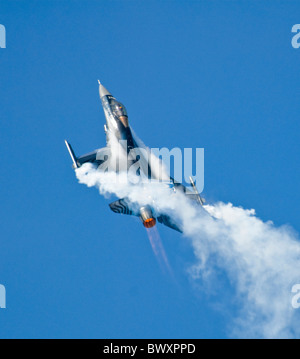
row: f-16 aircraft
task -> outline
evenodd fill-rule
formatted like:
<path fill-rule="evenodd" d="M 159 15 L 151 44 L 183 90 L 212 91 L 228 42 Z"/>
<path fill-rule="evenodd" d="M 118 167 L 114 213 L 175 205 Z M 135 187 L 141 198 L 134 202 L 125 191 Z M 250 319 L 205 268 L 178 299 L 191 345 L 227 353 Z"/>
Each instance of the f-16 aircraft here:
<path fill-rule="evenodd" d="M 121 145 L 125 153 L 129 154 L 134 150 L 140 148 L 129 126 L 128 115 L 126 109 L 123 104 L 117 101 L 116 99 L 98 80 L 99 86 L 99 93 L 103 108 L 106 120 L 104 127 L 106 138 L 107 147 L 99 149 L 84 155 L 77 157 L 70 144 L 65 140 L 66 145 L 73 163 L 73 169 L 75 170 L 86 163 L 90 163 L 99 168 L 106 160 L 112 150 L 108 141 L 113 137 Z M 146 228 L 151 228 L 155 226 L 157 221 L 177 231 L 182 232 L 179 225 L 165 213 L 159 213 L 148 205 L 138 205 L 130 202 L 129 198 L 121 198 L 109 205 L 110 209 L 115 213 L 138 216 Z M 181 192 L 188 196 L 189 199 L 196 201 L 199 205 L 203 205 L 204 200 L 200 195 L 192 178 L 190 180 L 193 191 L 193 193 L 183 185 L 175 181 L 172 177 L 168 177 L 167 181 L 174 192 Z M 159 180 L 152 167 L 151 164 L 147 163 L 147 170 L 145 175 L 149 178 Z M 138 160 L 129 156 L 127 160 L 126 168 Z"/>

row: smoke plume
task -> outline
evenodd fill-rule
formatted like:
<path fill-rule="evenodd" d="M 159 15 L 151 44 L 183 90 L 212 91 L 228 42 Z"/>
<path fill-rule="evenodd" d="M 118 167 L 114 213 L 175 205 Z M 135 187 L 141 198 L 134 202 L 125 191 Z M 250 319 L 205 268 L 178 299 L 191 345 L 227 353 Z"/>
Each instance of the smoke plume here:
<path fill-rule="evenodd" d="M 113 194 L 120 198 L 126 197 L 132 202 L 151 205 L 155 204 L 156 210 L 169 215 L 182 227 L 184 236 L 188 237 L 195 255 L 195 263 L 188 271 L 194 283 L 198 283 L 209 292 L 209 288 L 221 287 L 220 273 L 227 278 L 232 293 L 232 300 L 239 309 L 235 313 L 230 326 L 230 335 L 234 337 L 269 338 L 286 338 L 299 337 L 300 331 L 296 322 L 297 312 L 291 305 L 292 296 L 291 289 L 293 285 L 300 282 L 300 244 L 297 234 L 287 226 L 277 227 L 271 222 L 264 222 L 257 217 L 253 209 L 249 210 L 220 202 L 202 207 L 195 204 L 180 193 L 174 194 L 164 184 L 144 184 L 142 188 L 138 185 L 133 185 L 128 179 L 124 173 L 106 173 L 100 172 L 90 164 L 85 164 L 75 171 L 80 183 L 97 187 L 102 195 Z M 223 301 L 221 292 L 218 300 Z"/>

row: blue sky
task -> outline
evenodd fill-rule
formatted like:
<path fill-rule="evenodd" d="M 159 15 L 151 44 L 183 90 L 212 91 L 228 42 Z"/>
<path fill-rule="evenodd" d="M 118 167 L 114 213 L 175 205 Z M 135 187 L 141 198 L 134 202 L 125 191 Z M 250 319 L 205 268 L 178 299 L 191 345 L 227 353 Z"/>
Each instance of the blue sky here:
<path fill-rule="evenodd" d="M 2 0 L 0 6 L 0 23 L 7 28 L 7 49 L 0 49 L 1 189 L 1 218 L 0 283 L 5 285 L 7 292 L 7 310 L 0 310 L 0 338 L 227 338 L 230 331 L 230 318 L 235 314 L 234 294 L 228 299 L 225 310 L 217 310 L 223 301 L 222 290 L 208 297 L 198 283 L 193 283 L 186 272 L 195 260 L 189 240 L 166 228 L 158 228 L 177 281 L 176 285 L 162 273 L 152 252 L 146 233 L 138 220 L 114 215 L 108 208 L 108 202 L 95 191 L 77 183 L 64 142 L 67 137 L 78 155 L 103 146 L 105 142 L 103 130 L 104 116 L 98 94 L 97 78 L 127 107 L 131 126 L 149 147 L 205 147 L 205 196 L 208 201 L 220 200 L 255 209 L 260 219 L 274 221 L 275 225 L 289 224 L 300 232 L 299 219 L 299 74 L 300 51 L 291 47 L 292 25 L 299 23 L 300 4 L 296 1 L 106 1 L 14 1 Z"/>

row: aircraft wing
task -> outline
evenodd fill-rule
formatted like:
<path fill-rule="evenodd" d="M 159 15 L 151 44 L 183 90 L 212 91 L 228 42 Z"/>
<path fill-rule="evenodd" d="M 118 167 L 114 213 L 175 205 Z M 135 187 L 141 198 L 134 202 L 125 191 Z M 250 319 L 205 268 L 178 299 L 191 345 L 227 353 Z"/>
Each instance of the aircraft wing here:
<path fill-rule="evenodd" d="M 75 169 L 79 167 L 85 163 L 93 163 L 99 166 L 107 160 L 107 156 L 109 155 L 109 149 L 106 147 L 92 151 L 92 152 L 86 154 L 79 157 L 76 157 L 75 153 L 72 147 L 68 141 L 64 140 L 70 155 L 73 162 L 73 168 Z"/>
<path fill-rule="evenodd" d="M 88 162 L 93 163 L 94 163 L 98 166 L 105 162 L 107 159 L 109 155 L 110 151 L 107 147 L 103 147 L 105 148 L 98 149 L 94 151 L 81 156 L 78 159 L 77 157 L 77 162 L 81 165 Z"/>
<path fill-rule="evenodd" d="M 190 179 L 191 185 L 193 189 L 193 192 L 186 188 L 186 187 L 179 183 L 174 182 L 174 188 L 178 191 L 182 192 L 187 198 L 198 203 L 199 205 L 203 206 L 204 202 L 205 204 L 205 199 L 202 197 L 200 195 L 194 182 L 191 176 Z M 172 178 L 171 179 L 174 181 Z"/>
<path fill-rule="evenodd" d="M 159 215 L 161 216 L 157 217 L 158 222 L 165 225 L 166 226 L 179 232 L 182 233 L 182 231 L 174 222 L 168 215 Z"/>

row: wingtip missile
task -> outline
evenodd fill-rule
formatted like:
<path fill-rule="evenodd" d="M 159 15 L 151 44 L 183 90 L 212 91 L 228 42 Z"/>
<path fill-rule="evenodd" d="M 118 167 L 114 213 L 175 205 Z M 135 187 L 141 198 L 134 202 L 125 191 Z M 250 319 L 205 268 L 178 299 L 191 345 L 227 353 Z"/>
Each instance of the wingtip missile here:
<path fill-rule="evenodd" d="M 189 180 L 190 179 L 191 186 L 192 186 L 194 191 L 197 196 L 198 200 L 198 203 L 203 206 L 203 205 L 205 202 L 204 198 L 201 197 L 198 191 L 195 183 L 192 177 L 190 176 Z"/>
<path fill-rule="evenodd" d="M 69 141 L 65 140 L 65 143 L 71 158 L 73 163 L 73 168 L 76 169 L 78 168 L 78 165 L 76 161 L 76 157 L 74 152 L 71 146 L 68 142 Z"/>

